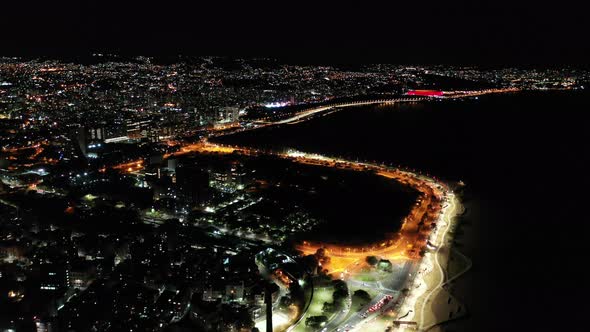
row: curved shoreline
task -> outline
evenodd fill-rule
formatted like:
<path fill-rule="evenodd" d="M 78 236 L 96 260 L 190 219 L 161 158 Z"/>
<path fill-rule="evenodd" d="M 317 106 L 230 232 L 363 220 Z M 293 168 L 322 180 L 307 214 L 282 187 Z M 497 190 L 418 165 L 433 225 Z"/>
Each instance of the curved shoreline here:
<path fill-rule="evenodd" d="M 411 172 L 375 164 L 328 157 L 317 154 L 264 152 L 251 148 L 209 143 L 205 137 L 201 142 L 181 149 L 180 154 L 195 152 L 207 152 L 230 153 L 237 151 L 250 155 L 268 154 L 292 160 L 299 163 L 341 168 L 359 171 L 373 170 L 377 175 L 387 177 L 412 187 L 421 194 L 420 204 L 411 211 L 402 224 L 402 228 L 397 233 L 401 239 L 374 244 L 368 248 L 345 248 L 325 244 L 313 245 L 305 242 L 296 248 L 306 254 L 313 254 L 318 248 L 328 248 L 327 253 L 331 257 L 333 266 L 329 266 L 331 272 L 347 272 L 347 267 L 369 255 L 375 255 L 392 260 L 405 260 L 419 262 L 421 269 L 425 263 L 437 268 L 425 269 L 421 278 L 413 278 L 414 285 L 427 278 L 438 280 L 433 288 L 427 287 L 417 296 L 403 296 L 404 306 L 412 306 L 412 315 L 403 315 L 404 319 L 418 317 L 418 297 L 429 290 L 419 310 L 420 328 L 430 328 L 439 322 L 425 326 L 425 309 L 432 295 L 451 280 L 445 281 L 445 269 L 439 261 L 439 255 L 452 224 L 455 210 L 443 209 L 433 209 L 433 203 L 442 206 L 445 202 L 451 205 L 447 200 L 448 195 L 454 203 L 456 199 L 447 185 L 434 179 Z M 277 125 L 296 123 L 308 120 L 325 111 L 335 112 L 339 109 L 361 105 L 406 102 L 400 98 L 393 100 L 383 100 L 324 106 L 306 110 L 288 119 L 235 130 L 212 133 L 209 137 L 215 137 Z M 438 226 L 433 231 L 428 231 L 425 239 L 419 237 L 422 225 L 437 226 L 435 222 L 446 219 L 442 232 Z M 428 253 L 423 259 L 419 257 L 428 242 L 437 246 L 434 260 L 430 262 Z M 495 91 L 453 96 L 449 98 L 461 98 L 492 93 L 515 92 L 511 91 Z M 364 324 L 366 320 L 357 325 L 356 328 Z M 402 314 L 402 309 L 396 315 Z M 433 211 L 437 218 L 433 218 Z M 414 99 L 406 101 L 418 101 Z"/>
<path fill-rule="evenodd" d="M 368 255 L 375 255 L 392 260 L 399 260 L 420 261 L 420 270 L 427 264 L 433 264 L 428 262 L 429 253 L 423 258 L 419 258 L 419 251 L 429 242 L 437 247 L 434 261 L 437 268 L 425 271 L 423 279 L 429 276 L 438 280 L 436 286 L 430 290 L 420 309 L 420 328 L 424 328 L 424 315 L 426 304 L 432 294 L 444 286 L 445 269 L 438 260 L 438 255 L 446 240 L 456 215 L 456 205 L 461 204 L 447 185 L 432 178 L 386 166 L 327 157 L 315 154 L 308 154 L 297 152 L 288 154 L 268 153 L 278 157 L 288 159 L 299 163 L 361 171 L 372 170 L 379 176 L 383 176 L 409 185 L 422 194 L 421 204 L 414 208 L 405 220 L 399 232 L 400 238 L 394 242 L 377 244 L 378 249 L 371 248 L 371 251 L 350 249 L 338 251 L 338 247 L 333 245 L 313 245 L 304 243 L 296 248 L 306 254 L 313 254 L 317 249 L 328 247 L 327 253 L 333 261 L 329 267 L 331 273 L 346 271 L 346 268 Z M 436 221 L 436 228 L 428 233 L 427 239 L 419 241 L 419 223 L 424 221 L 430 211 L 432 218 L 432 203 L 448 204 L 445 209 L 435 210 L 436 220 L 426 218 L 426 224 L 432 224 Z M 261 154 L 258 150 L 213 144 L 204 142 L 201 148 L 203 152 L 211 151 L 229 153 L 238 152 L 248 154 Z M 417 297 L 410 294 L 404 297 L 404 306 L 412 306 L 412 313 L 417 313 L 418 298 L 427 290 L 423 290 Z M 405 320 L 414 318 L 415 314 L 405 316 Z M 440 223 L 444 226 L 441 232 Z M 413 282 L 421 282 L 415 278 Z M 399 310 L 398 314 L 402 314 L 403 310 Z M 337 261 L 339 266 L 333 266 Z M 412 253 L 407 252 L 409 247 Z"/>

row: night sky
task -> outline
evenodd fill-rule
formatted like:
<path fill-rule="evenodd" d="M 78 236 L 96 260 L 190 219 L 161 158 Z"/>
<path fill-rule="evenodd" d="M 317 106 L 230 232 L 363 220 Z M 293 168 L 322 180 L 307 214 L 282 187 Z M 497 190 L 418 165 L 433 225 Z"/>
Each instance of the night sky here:
<path fill-rule="evenodd" d="M 368 1 L 310 2 L 296 1 L 242 1 L 237 4 L 225 1 L 206 3 L 199 1 L 181 5 L 166 0 L 153 5 L 146 1 L 135 4 L 115 4 L 92 0 L 77 3 L 21 1 L 3 6 L 0 28 L 3 34 L 0 53 L 10 55 L 81 55 L 98 51 L 130 54 L 161 55 L 254 55 L 274 56 L 289 62 L 308 63 L 360 63 L 364 62 L 498 64 L 586 64 L 590 53 L 585 22 L 586 11 L 566 1 L 545 5 L 541 3 L 496 1 L 489 3 L 414 2 L 405 4 L 397 1 L 371 5 Z"/>

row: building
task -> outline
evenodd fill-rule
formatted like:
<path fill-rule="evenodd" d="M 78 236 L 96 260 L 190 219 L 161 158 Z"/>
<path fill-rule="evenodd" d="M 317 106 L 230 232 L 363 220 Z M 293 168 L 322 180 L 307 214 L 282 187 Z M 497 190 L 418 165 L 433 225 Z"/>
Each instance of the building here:
<path fill-rule="evenodd" d="M 69 288 L 71 284 L 70 281 L 70 274 L 69 267 L 59 264 L 49 263 L 45 263 L 40 265 L 39 269 L 40 289 L 43 290 L 53 291 L 62 290 Z"/>
<path fill-rule="evenodd" d="M 227 302 L 231 302 L 235 301 L 239 302 L 243 301 L 244 297 L 244 284 L 242 281 L 240 284 L 234 285 L 226 285 L 225 288 L 225 299 Z"/>
<path fill-rule="evenodd" d="M 191 206 L 199 206 L 208 202 L 210 198 L 209 183 L 209 174 L 196 165 L 184 164 L 176 166 L 176 172 L 175 176 L 176 180 L 176 184 L 179 194 L 184 201 Z"/>
<path fill-rule="evenodd" d="M 126 125 L 127 129 L 127 137 L 130 139 L 139 139 L 146 138 L 152 142 L 157 142 L 159 139 L 159 131 L 154 125 L 151 120 L 141 120 L 137 121 L 128 121 Z"/>
<path fill-rule="evenodd" d="M 406 94 L 406 95 L 411 96 L 418 96 L 437 97 L 442 97 L 444 94 L 444 92 L 439 90 L 409 90 Z"/>
<path fill-rule="evenodd" d="M 24 249 L 19 245 L 18 245 L 16 241 L 4 241 L 0 243 L 0 259 L 3 259 L 9 262 L 13 262 L 15 260 L 19 260 L 24 259 Z"/>
<path fill-rule="evenodd" d="M 80 126 L 78 129 L 76 138 L 78 143 L 79 148 L 81 152 L 84 157 L 89 158 L 98 158 L 98 150 L 104 143 L 106 137 L 105 136 L 104 128 L 100 127 L 94 127 Z"/>
<path fill-rule="evenodd" d="M 49 332 L 56 331 L 55 327 L 54 329 L 54 324 L 51 320 L 38 317 L 35 317 L 35 331 L 38 332 Z"/>
<path fill-rule="evenodd" d="M 216 189 L 223 192 L 233 192 L 244 188 L 245 182 L 246 173 L 242 164 L 238 162 L 233 162 L 228 166 L 223 166 L 225 167 L 210 170 L 211 186 Z"/>
<path fill-rule="evenodd" d="M 69 275 L 72 287 L 83 290 L 96 278 L 96 266 L 91 262 L 87 261 L 83 261 L 77 263 L 72 266 L 71 271 Z"/>
<path fill-rule="evenodd" d="M 210 288 L 203 291 L 203 293 L 202 300 L 208 302 L 212 302 L 220 300 L 223 296 L 222 292 L 217 290 L 214 290 Z"/>
<path fill-rule="evenodd" d="M 237 122 L 239 118 L 239 108 L 237 107 L 223 107 L 219 109 L 218 113 L 217 122 L 220 123 L 230 123 Z"/>

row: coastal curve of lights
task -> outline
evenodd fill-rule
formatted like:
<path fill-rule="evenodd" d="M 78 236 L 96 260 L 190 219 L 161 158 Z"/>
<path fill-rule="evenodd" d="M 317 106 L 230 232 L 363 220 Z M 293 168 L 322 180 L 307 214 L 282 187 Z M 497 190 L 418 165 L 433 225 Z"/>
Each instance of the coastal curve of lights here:
<path fill-rule="evenodd" d="M 410 213 L 403 219 L 401 227 L 395 236 L 376 243 L 354 246 L 340 245 L 336 243 L 313 243 L 304 241 L 295 247 L 305 255 L 312 255 L 322 248 L 330 258 L 330 262 L 321 267 L 332 273 L 350 273 L 358 263 L 363 261 L 368 256 L 375 256 L 391 260 L 400 260 L 419 259 L 420 253 L 428 244 L 427 240 L 432 229 L 436 228 L 436 220 L 442 208 L 443 199 L 447 191 L 446 186 L 434 179 L 411 171 L 370 163 L 353 161 L 289 149 L 282 153 L 267 153 L 303 164 L 359 171 L 369 171 L 379 176 L 394 180 L 415 189 L 420 193 L 419 198 Z M 247 155 L 260 155 L 260 151 L 245 147 L 235 147 L 212 143 L 205 140 L 201 142 L 183 145 L 178 152 L 164 157 L 194 152 L 201 153 L 239 153 Z M 142 167 L 141 163 L 128 163 L 114 167 L 132 172 Z"/>

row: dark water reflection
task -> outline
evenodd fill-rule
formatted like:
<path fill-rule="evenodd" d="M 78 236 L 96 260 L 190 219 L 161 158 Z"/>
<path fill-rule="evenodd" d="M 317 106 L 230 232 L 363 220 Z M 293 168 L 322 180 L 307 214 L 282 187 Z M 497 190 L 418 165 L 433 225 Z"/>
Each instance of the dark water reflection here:
<path fill-rule="evenodd" d="M 349 109 L 303 123 L 243 133 L 222 140 L 236 144 L 294 148 L 304 151 L 346 156 L 353 159 L 375 160 L 412 167 L 452 180 L 463 180 L 467 185 L 464 201 L 469 208 L 457 247 L 474 260 L 473 269 L 453 286 L 457 296 L 466 303 L 471 314 L 470 318 L 448 325 L 447 329 L 453 331 L 580 329 L 584 320 L 578 312 L 587 306 L 583 300 L 589 292 L 585 267 L 587 252 L 588 217 L 586 205 L 590 170 L 590 122 L 585 119 L 590 109 L 589 93 L 582 92 L 529 92 L 523 93 L 481 97 L 477 100 L 451 101 Z"/>

